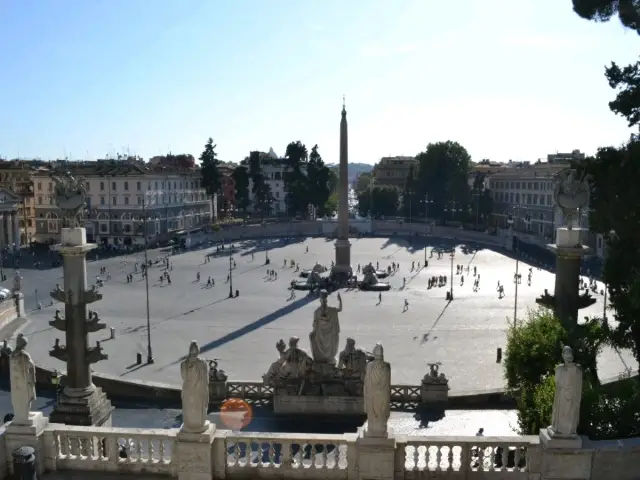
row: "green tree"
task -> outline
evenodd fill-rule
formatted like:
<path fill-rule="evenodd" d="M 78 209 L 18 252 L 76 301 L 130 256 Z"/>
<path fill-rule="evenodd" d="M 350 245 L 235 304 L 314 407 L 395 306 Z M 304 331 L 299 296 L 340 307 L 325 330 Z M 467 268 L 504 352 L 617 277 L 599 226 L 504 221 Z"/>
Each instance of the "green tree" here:
<path fill-rule="evenodd" d="M 334 216 L 338 212 L 339 198 L 337 193 L 332 193 L 328 198 L 324 205 L 323 210 L 323 214 L 330 218 Z"/>
<path fill-rule="evenodd" d="M 453 217 L 449 214 L 445 214 L 445 209 L 450 208 L 455 202 L 455 208 L 467 212 L 470 205 L 470 191 L 468 183 L 468 177 L 471 166 L 471 157 L 463 146 L 456 142 L 446 141 L 428 145 L 425 151 L 417 155 L 418 169 L 417 183 L 419 187 L 418 197 L 423 199 L 426 194 L 433 203 L 429 208 L 429 217 L 440 217 L 443 222 Z"/>
<path fill-rule="evenodd" d="M 219 163 L 215 150 L 216 146 L 213 142 L 213 138 L 209 138 L 200 157 L 199 156 L 201 171 L 201 185 L 205 190 L 208 196 L 211 197 L 220 192 L 221 184 L 221 175 L 218 169 Z"/>
<path fill-rule="evenodd" d="M 397 215 L 400 197 L 400 193 L 398 189 L 393 187 L 378 187 L 373 188 L 368 192 L 364 192 L 357 196 L 358 204 L 358 211 L 361 216 L 366 216 L 370 215 L 375 218 L 383 216 L 393 216 Z"/>
<path fill-rule="evenodd" d="M 310 198 L 308 188 L 307 176 L 304 171 L 306 169 L 308 160 L 308 152 L 306 146 L 299 141 L 289 143 L 286 149 L 284 158 L 285 164 L 284 179 L 284 186 L 286 193 L 286 203 L 289 216 L 303 215 L 307 214 Z"/>
<path fill-rule="evenodd" d="M 617 15 L 623 25 L 626 27 L 634 30 L 640 34 L 640 2 L 637 0 L 573 0 L 573 9 L 582 18 L 599 22 L 607 22 L 613 17 Z"/>
<path fill-rule="evenodd" d="M 373 172 L 362 172 L 357 178 L 355 182 L 353 187 L 356 195 L 367 192 L 372 188 L 373 184 Z"/>
<path fill-rule="evenodd" d="M 254 151 L 250 153 L 248 160 L 249 168 L 249 174 L 252 184 L 253 201 L 255 211 L 260 213 L 263 217 L 269 215 L 271 211 L 271 205 L 273 201 L 270 185 L 265 181 L 262 169 L 262 158 L 261 153 L 257 151 Z"/>
<path fill-rule="evenodd" d="M 329 215 L 325 208 L 331 192 L 329 183 L 331 174 L 329 168 L 325 165 L 321 156 L 318 151 L 318 144 L 312 148 L 307 166 L 307 194 L 310 204 L 316 207 L 319 216 Z"/>
<path fill-rule="evenodd" d="M 418 197 L 418 183 L 415 171 L 413 164 L 410 168 L 402 193 L 401 203 L 402 201 L 402 214 L 405 219 L 411 220 L 411 218 L 414 214 L 418 213 L 416 200 Z"/>
<path fill-rule="evenodd" d="M 232 176 L 235 182 L 236 196 L 236 203 L 238 208 L 245 212 L 250 204 L 249 185 L 249 173 L 246 166 L 242 165 L 238 165 L 233 171 Z"/>

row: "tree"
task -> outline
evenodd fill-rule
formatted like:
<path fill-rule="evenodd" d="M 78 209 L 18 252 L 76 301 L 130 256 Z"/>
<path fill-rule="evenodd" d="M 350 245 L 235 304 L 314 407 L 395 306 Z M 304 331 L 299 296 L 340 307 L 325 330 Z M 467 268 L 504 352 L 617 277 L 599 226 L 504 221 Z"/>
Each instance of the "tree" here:
<path fill-rule="evenodd" d="M 242 165 L 238 165 L 233 171 L 232 176 L 235 182 L 236 196 L 236 203 L 238 208 L 245 212 L 250 204 L 249 187 L 249 173 L 246 166 Z"/>
<path fill-rule="evenodd" d="M 362 193 L 367 192 L 372 188 L 373 184 L 373 172 L 364 172 L 359 174 L 354 184 L 354 190 L 357 196 Z"/>
<path fill-rule="evenodd" d="M 308 152 L 306 146 L 299 141 L 289 143 L 286 149 L 285 154 L 285 170 L 283 178 L 286 195 L 286 202 L 289 216 L 306 215 L 308 206 L 310 202 L 307 178 L 303 170 L 307 168 Z"/>
<path fill-rule="evenodd" d="M 261 160 L 262 162 L 261 153 L 257 151 L 251 151 L 248 159 L 249 169 L 249 174 L 252 184 L 252 190 L 254 202 L 254 208 L 256 212 L 260 212 L 263 217 L 269 215 L 271 211 L 271 206 L 273 199 L 270 186 L 265 180 L 262 171 Z"/>
<path fill-rule="evenodd" d="M 209 138 L 200 157 L 199 156 L 201 171 L 201 185 L 205 190 L 208 196 L 211 197 L 220 192 L 221 184 L 221 176 L 218 169 L 219 163 L 216 152 L 215 151 L 216 145 L 213 144 L 213 139 Z"/>
<path fill-rule="evenodd" d="M 307 190 L 306 194 L 310 204 L 316 207 L 319 216 L 331 215 L 324 209 L 331 194 L 330 183 L 331 172 L 324 163 L 322 158 L 318 151 L 318 145 L 315 145 L 312 149 L 307 166 Z"/>
<path fill-rule="evenodd" d="M 330 218 L 336 214 L 338 210 L 339 201 L 339 197 L 337 193 L 332 193 L 329 197 L 325 203 L 323 207 L 323 216 L 325 215 Z"/>
<path fill-rule="evenodd" d="M 374 219 L 383 216 L 393 216 L 397 214 L 400 197 L 398 188 L 392 187 L 375 187 L 368 192 L 364 192 L 357 196 L 358 204 L 358 211 L 361 216 L 367 216 L 371 215 Z"/>
<path fill-rule="evenodd" d="M 470 193 L 468 183 L 468 176 L 471 166 L 471 157 L 463 146 L 456 142 L 447 141 L 428 145 L 425 151 L 418 154 L 417 158 L 419 166 L 417 180 L 419 198 L 424 198 L 427 194 L 431 202 L 429 209 L 429 216 L 440 217 L 443 222 L 448 218 L 452 218 L 451 214 L 445 215 L 445 209 L 451 208 L 455 203 L 455 208 L 466 212 L 469 208 Z"/>
<path fill-rule="evenodd" d="M 599 22 L 608 22 L 613 16 L 617 15 L 623 25 L 626 27 L 634 30 L 640 34 L 640 2 L 637 0 L 573 0 L 573 9 L 582 18 Z"/>
<path fill-rule="evenodd" d="M 402 214 L 405 219 L 409 219 L 411 222 L 411 217 L 416 210 L 414 210 L 417 206 L 415 201 L 417 197 L 418 182 L 417 181 L 413 165 L 411 165 L 407 176 L 402 194 Z"/>

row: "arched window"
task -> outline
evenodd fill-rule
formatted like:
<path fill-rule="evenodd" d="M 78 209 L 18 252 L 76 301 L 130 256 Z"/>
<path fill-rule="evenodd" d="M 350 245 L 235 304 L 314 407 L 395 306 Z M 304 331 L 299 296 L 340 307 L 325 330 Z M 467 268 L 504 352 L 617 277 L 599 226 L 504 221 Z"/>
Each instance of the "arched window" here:
<path fill-rule="evenodd" d="M 132 219 L 132 215 L 130 213 L 126 212 L 122 214 L 121 219 L 123 221 L 131 221 Z"/>
<path fill-rule="evenodd" d="M 46 215 L 47 223 L 46 221 L 47 227 L 47 229 L 49 233 L 59 233 L 60 225 L 59 219 L 58 215 L 54 212 L 48 212 Z"/>
<path fill-rule="evenodd" d="M 105 213 L 99 213 L 97 219 L 100 221 L 108 221 L 108 215 Z"/>

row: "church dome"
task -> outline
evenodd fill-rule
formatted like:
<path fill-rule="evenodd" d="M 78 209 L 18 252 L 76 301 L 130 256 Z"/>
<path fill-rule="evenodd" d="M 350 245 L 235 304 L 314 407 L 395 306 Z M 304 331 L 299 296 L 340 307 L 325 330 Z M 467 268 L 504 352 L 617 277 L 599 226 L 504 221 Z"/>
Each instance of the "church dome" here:
<path fill-rule="evenodd" d="M 279 158 L 277 154 L 274 151 L 272 147 L 270 147 L 268 154 L 269 157 L 274 159 L 278 159 Z"/>

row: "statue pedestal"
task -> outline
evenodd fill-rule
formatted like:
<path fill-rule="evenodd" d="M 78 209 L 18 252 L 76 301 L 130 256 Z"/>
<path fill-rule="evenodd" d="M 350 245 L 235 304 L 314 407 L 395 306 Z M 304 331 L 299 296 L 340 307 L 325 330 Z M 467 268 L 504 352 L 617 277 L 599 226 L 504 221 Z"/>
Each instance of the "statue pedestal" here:
<path fill-rule="evenodd" d="M 176 472 L 178 480 L 211 480 L 213 477 L 213 445 L 216 429 L 215 425 L 209 423 L 205 431 L 201 433 L 192 433 L 181 431 L 176 435 L 175 452 Z"/>
<path fill-rule="evenodd" d="M 44 474 L 45 460 L 44 455 L 45 451 L 44 438 L 43 432 L 49 424 L 49 419 L 43 416 L 42 412 L 29 412 L 29 419 L 19 423 L 12 422 L 7 426 L 5 436 L 5 458 L 12 459 L 12 452 L 16 449 L 23 446 L 30 446 L 34 448 L 36 453 L 36 462 L 37 472 L 40 478 Z M 10 474 L 14 474 L 13 461 L 8 461 L 7 463 Z"/>
<path fill-rule="evenodd" d="M 60 423 L 69 425 L 111 427 L 112 415 L 114 408 L 104 392 L 99 388 L 94 386 L 93 389 L 81 389 L 83 390 L 65 388 L 61 394 L 50 416 L 51 423 Z"/>
<path fill-rule="evenodd" d="M 424 405 L 447 403 L 448 401 L 448 392 L 449 390 L 448 383 L 424 381 L 424 378 L 421 384 L 420 403 Z"/>
<path fill-rule="evenodd" d="M 25 311 L 24 300 L 24 296 L 25 295 L 20 292 L 15 292 L 14 295 L 14 299 L 16 307 L 16 313 L 17 317 L 25 317 L 27 312 Z"/>
<path fill-rule="evenodd" d="M 540 442 L 544 448 L 555 449 L 580 449 L 582 446 L 582 437 L 575 435 L 568 436 L 558 435 L 554 435 L 553 431 L 548 427 L 540 430 Z"/>
<path fill-rule="evenodd" d="M 226 400 L 227 396 L 227 384 L 226 380 L 209 380 L 209 402 L 213 404 L 218 404 Z"/>
<path fill-rule="evenodd" d="M 389 428 L 385 437 L 375 437 L 367 436 L 366 425 L 358 430 L 358 436 L 356 441 L 359 471 L 358 479 L 387 480 L 395 478 L 400 478 L 404 473 L 405 454 L 404 449 L 398 449 L 398 454 L 396 451 L 396 442 L 392 432 Z M 401 469 L 401 473 L 400 477 L 393 474 L 396 466 Z M 401 461 L 395 458 L 396 454 L 402 457 Z"/>

